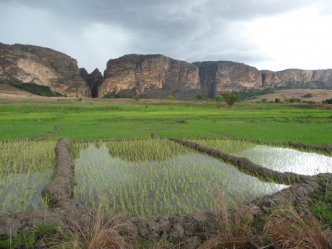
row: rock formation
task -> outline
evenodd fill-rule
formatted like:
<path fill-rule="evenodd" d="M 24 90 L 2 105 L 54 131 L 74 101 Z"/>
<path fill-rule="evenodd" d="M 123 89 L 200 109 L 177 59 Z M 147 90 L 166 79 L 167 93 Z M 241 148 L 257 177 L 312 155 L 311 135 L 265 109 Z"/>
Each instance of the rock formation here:
<path fill-rule="evenodd" d="M 209 97 L 213 97 L 217 94 L 227 91 L 237 91 L 247 89 L 254 89 L 262 87 L 262 77 L 260 72 L 256 68 L 240 63 L 231 62 L 227 61 L 218 61 L 214 62 L 198 62 L 193 64 L 199 67 L 199 71 L 200 79 L 201 90 L 205 95 Z"/>
<path fill-rule="evenodd" d="M 192 63 L 177 60 L 161 55 L 142 55 L 132 54 L 109 60 L 103 76 L 97 68 L 90 74 L 83 68 L 79 70 L 76 60 L 62 53 L 46 48 L 28 45 L 8 45 L 0 43 L 0 83 L 14 84 L 31 83 L 50 87 L 51 91 L 60 93 L 67 96 L 91 97 L 102 97 L 106 96 L 121 97 L 132 97 L 137 95 L 148 98 L 165 98 L 170 97 L 180 99 L 194 99 L 199 92 L 211 98 L 224 92 L 254 89 L 282 87 L 287 88 L 313 88 L 332 89 L 332 69 L 322 70 L 310 70 L 290 69 L 276 72 L 265 70 L 260 71 L 254 67 L 241 63 L 225 61 L 200 62 Z"/>
<path fill-rule="evenodd" d="M 103 81 L 103 76 L 100 71 L 96 68 L 93 72 L 89 74 L 84 67 L 80 69 L 80 74 L 81 76 L 85 81 L 89 87 L 91 93 L 91 97 L 95 98 L 98 97 L 99 93 L 99 88 L 101 85 Z"/>
<path fill-rule="evenodd" d="M 48 86 L 53 92 L 57 92 L 67 96 L 90 96 L 89 89 L 87 85 L 81 77 L 79 71 L 76 60 L 62 53 L 46 48 L 36 46 L 15 44 L 16 45 L 7 45 L 0 43 L 0 82 L 9 84 L 18 83 L 31 83 L 39 85 Z"/>
<path fill-rule="evenodd" d="M 100 96 L 105 96 L 114 94 L 123 96 L 136 94 L 146 97 L 164 98 L 171 95 L 178 98 L 191 98 L 199 92 L 200 88 L 198 68 L 195 65 L 182 61 L 175 60 L 162 55 L 140 55 L 132 54 L 108 61 L 106 69 L 104 73 L 104 81 L 100 89 Z"/>
<path fill-rule="evenodd" d="M 315 88 L 332 89 L 332 69 L 322 70 L 308 70 L 292 69 L 288 69 L 282 71 L 274 72 L 266 70 L 261 71 L 262 77 L 262 83 L 263 87 L 281 87 L 286 86 L 292 88 L 297 88 L 301 87 L 310 88 Z"/>

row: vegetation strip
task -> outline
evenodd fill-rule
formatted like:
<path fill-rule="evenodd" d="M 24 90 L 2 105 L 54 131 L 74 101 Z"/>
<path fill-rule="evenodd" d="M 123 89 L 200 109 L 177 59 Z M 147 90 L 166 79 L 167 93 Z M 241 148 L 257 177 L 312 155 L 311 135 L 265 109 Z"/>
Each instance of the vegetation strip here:
<path fill-rule="evenodd" d="M 308 177 L 304 175 L 301 175 L 289 172 L 283 173 L 272 170 L 261 166 L 256 164 L 245 158 L 242 158 L 230 155 L 217 150 L 202 146 L 196 143 L 180 139 L 176 139 L 172 138 L 171 140 L 193 149 L 197 151 L 205 153 L 211 156 L 222 160 L 235 166 L 240 171 L 253 176 L 257 177 L 263 181 L 269 182 L 273 182 L 281 184 L 286 184 L 288 185 L 305 181 Z"/>
<path fill-rule="evenodd" d="M 74 169 L 75 165 L 70 153 L 71 149 L 71 143 L 67 140 L 63 138 L 58 140 L 56 148 L 56 164 L 54 172 L 53 178 L 48 185 L 44 188 L 42 193 L 44 198 L 48 200 L 49 205 L 51 208 L 58 207 L 62 207 L 67 203 L 72 201 L 72 195 L 73 191 L 72 187 L 74 180 Z"/>

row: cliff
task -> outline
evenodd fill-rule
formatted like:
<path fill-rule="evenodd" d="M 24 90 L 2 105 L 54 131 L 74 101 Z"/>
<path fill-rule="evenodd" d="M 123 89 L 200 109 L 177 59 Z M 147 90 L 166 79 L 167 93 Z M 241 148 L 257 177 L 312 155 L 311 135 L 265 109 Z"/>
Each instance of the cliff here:
<path fill-rule="evenodd" d="M 90 96 L 89 88 L 80 75 L 76 60 L 62 53 L 46 48 L 36 46 L 15 44 L 16 45 L 7 45 L 0 43 L 0 82 L 9 84 L 18 83 L 30 83 L 49 87 L 51 91 L 60 93 L 67 96 Z"/>
<path fill-rule="evenodd" d="M 292 88 L 297 88 L 301 87 L 308 88 L 315 88 L 332 89 L 332 69 L 320 70 L 310 70 L 292 69 L 288 69 L 282 71 L 274 72 L 266 70 L 261 71 L 262 77 L 262 83 L 263 87 L 281 87 L 286 86 Z"/>
<path fill-rule="evenodd" d="M 102 97 L 106 96 L 121 97 L 132 97 L 137 95 L 148 98 L 166 98 L 170 96 L 180 99 L 194 99 L 199 92 L 211 98 L 224 92 L 254 89 L 282 87 L 287 88 L 309 88 L 332 89 L 332 69 L 320 70 L 309 70 L 291 69 L 275 72 L 267 70 L 260 71 L 254 67 L 241 63 L 226 61 L 214 61 L 190 63 L 170 58 L 163 55 L 142 55 L 132 54 L 109 60 L 103 76 L 97 68 L 90 74 L 83 68 L 79 69 L 76 60 L 65 54 L 46 48 L 28 45 L 8 45 L 0 43 L 0 83 L 15 84 L 30 83 L 49 87 L 51 91 L 67 96 L 92 97 Z"/>
<path fill-rule="evenodd" d="M 113 60 L 109 60 L 104 75 L 104 80 L 100 90 L 100 96 L 115 95 L 119 95 L 124 96 L 136 94 L 146 97 L 163 98 L 171 95 L 175 97 L 184 99 L 193 97 L 200 91 L 199 74 L 198 69 L 195 65 L 182 61 L 175 60 L 162 55 L 141 55 L 131 54 Z"/>
<path fill-rule="evenodd" d="M 236 91 L 247 89 L 253 89 L 262 87 L 262 77 L 260 72 L 256 68 L 240 63 L 225 61 L 217 61 L 215 62 L 199 62 L 193 63 L 199 68 L 199 72 L 200 80 L 201 90 L 205 95 L 209 97 L 213 97 L 218 94 L 223 92 Z"/>

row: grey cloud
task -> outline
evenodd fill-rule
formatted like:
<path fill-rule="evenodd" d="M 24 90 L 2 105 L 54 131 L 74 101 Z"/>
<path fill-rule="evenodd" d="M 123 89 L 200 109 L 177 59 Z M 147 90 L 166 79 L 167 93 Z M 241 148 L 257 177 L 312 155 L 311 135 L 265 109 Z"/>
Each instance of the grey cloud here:
<path fill-rule="evenodd" d="M 0 41 L 31 43 L 47 46 L 68 53 L 72 56 L 78 58 L 90 70 L 97 66 L 103 69 L 108 59 L 119 56 L 123 53 L 162 53 L 180 59 L 186 59 L 192 61 L 207 59 L 237 60 L 248 63 L 265 57 L 248 41 L 241 40 L 241 30 L 228 30 L 229 25 L 234 21 L 241 22 L 261 16 L 269 16 L 289 11 L 312 3 L 312 0 L 175 0 L 61 0 L 54 1 L 50 0 L 0 0 Z M 95 24 L 105 25 L 106 34 L 101 37 L 96 28 Z M 130 41 L 123 41 L 119 38 L 113 39 L 118 35 L 110 32 L 119 32 L 120 35 L 127 34 Z M 94 53 L 98 53 L 95 61 L 92 57 Z M 87 39 L 86 32 L 90 33 L 91 38 Z M 98 44 L 98 48 L 94 48 L 92 44 Z M 101 41 L 97 38 L 105 39 Z M 100 62 L 104 59 L 104 63 Z"/>

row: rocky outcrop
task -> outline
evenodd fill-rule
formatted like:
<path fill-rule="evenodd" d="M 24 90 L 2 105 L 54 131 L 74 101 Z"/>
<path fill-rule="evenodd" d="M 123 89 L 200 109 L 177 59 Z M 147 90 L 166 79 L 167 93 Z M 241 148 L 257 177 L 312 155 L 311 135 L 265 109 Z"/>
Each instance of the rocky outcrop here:
<path fill-rule="evenodd" d="M 162 55 L 140 55 L 132 54 L 108 61 L 106 69 L 104 73 L 104 81 L 100 89 L 100 96 L 112 95 L 112 94 L 125 96 L 135 94 L 147 97 L 152 97 L 163 98 L 171 95 L 178 98 L 192 98 L 200 89 L 198 68 L 195 65 L 182 61 L 175 60 Z"/>
<path fill-rule="evenodd" d="M 16 45 L 8 45 L 0 43 L 0 82 L 9 84 L 18 83 L 31 83 L 44 86 L 48 86 L 53 92 L 57 92 L 67 96 L 90 96 L 89 89 L 87 85 L 81 77 L 79 71 L 76 60 L 62 53 L 46 48 L 36 46 L 15 44 Z"/>
<path fill-rule="evenodd" d="M 223 92 L 236 91 L 247 89 L 253 89 L 262 87 L 262 77 L 260 72 L 256 68 L 240 63 L 225 61 L 216 61 L 214 62 L 199 62 L 193 63 L 200 68 L 199 69 L 200 80 L 201 90 L 205 95 L 209 97 L 213 97 L 218 94 Z"/>
<path fill-rule="evenodd" d="M 281 87 L 298 88 L 302 87 L 307 88 L 315 88 L 332 89 L 332 69 L 322 70 L 312 70 L 290 69 L 276 72 L 265 70 L 261 71 L 262 77 L 262 83 L 263 87 Z"/>
<path fill-rule="evenodd" d="M 226 92 L 253 89 L 282 87 L 287 88 L 311 88 L 332 89 L 332 69 L 322 70 L 309 70 L 291 69 L 275 72 L 266 70 L 260 71 L 256 68 L 245 64 L 227 61 L 218 61 L 190 63 L 173 59 L 162 55 L 142 55 L 132 54 L 108 61 L 106 69 L 103 76 L 96 68 L 90 75 L 84 68 L 78 69 L 76 60 L 62 53 L 46 48 L 36 46 L 15 44 L 16 45 L 8 45 L 0 43 L 0 83 L 15 84 L 31 83 L 49 87 L 51 91 L 67 96 L 90 97 L 102 97 L 106 96 L 121 97 L 132 97 L 137 95 L 148 98 L 165 98 L 170 97 L 180 99 L 194 99 L 199 92 L 211 98 Z"/>
<path fill-rule="evenodd" d="M 100 71 L 96 68 L 93 72 L 89 74 L 84 67 L 80 69 L 80 74 L 81 76 L 85 81 L 88 85 L 91 93 L 91 97 L 95 98 L 98 97 L 99 93 L 99 88 L 101 85 L 103 81 L 103 76 Z"/>

